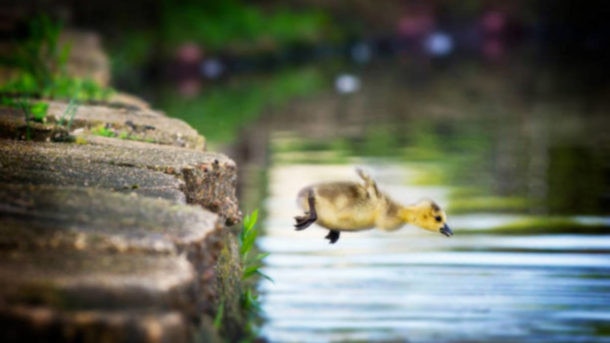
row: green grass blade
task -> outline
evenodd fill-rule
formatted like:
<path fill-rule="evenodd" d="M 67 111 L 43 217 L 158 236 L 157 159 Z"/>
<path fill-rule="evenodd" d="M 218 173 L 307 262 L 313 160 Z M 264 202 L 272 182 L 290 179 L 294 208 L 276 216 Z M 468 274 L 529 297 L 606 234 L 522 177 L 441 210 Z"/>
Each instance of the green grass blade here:
<path fill-rule="evenodd" d="M 256 274 L 259 276 L 273 283 L 274 283 L 274 281 L 271 277 L 264 273 L 259 270 L 258 271 L 257 269 Z"/>
<path fill-rule="evenodd" d="M 213 323 L 214 328 L 218 329 L 216 330 L 220 329 L 224 315 L 224 301 L 221 301 L 219 306 L 215 317 Z"/>

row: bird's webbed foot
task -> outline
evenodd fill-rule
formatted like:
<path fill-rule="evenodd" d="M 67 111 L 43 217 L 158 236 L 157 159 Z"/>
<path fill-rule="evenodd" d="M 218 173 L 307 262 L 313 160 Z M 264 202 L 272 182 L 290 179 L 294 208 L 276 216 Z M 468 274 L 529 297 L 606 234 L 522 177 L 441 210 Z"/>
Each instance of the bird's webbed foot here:
<path fill-rule="evenodd" d="M 339 239 L 340 235 L 340 231 L 334 230 L 330 230 L 327 236 L 324 237 L 327 239 L 329 239 L 329 243 L 332 244 L 336 243 Z"/>

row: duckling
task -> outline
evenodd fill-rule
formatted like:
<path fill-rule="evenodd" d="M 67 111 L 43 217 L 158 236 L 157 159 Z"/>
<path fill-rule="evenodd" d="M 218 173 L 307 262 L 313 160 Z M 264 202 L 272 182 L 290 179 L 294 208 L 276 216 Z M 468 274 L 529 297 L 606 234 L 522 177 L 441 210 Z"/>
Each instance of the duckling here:
<path fill-rule="evenodd" d="M 297 200 L 301 208 L 305 211 L 305 215 L 296 217 L 295 230 L 304 230 L 314 222 L 330 231 L 326 237 L 332 245 L 338 241 L 341 231 L 358 231 L 370 229 L 376 227 L 385 231 L 394 231 L 406 224 L 412 224 L 429 231 L 438 232 L 448 237 L 452 236 L 453 232 L 446 223 L 446 214 L 434 201 L 424 200 L 412 205 L 404 206 L 396 202 L 386 195 L 378 190 L 376 183 L 370 176 L 360 169 L 356 169 L 357 174 L 364 182 L 364 184 L 353 182 L 335 182 L 316 184 L 305 187 L 298 193 Z"/>

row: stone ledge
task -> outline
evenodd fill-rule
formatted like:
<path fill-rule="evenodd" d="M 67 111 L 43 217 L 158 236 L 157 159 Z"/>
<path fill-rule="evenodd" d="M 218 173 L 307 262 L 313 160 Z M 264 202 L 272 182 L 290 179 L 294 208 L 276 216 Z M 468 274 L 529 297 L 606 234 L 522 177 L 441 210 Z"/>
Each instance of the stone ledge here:
<path fill-rule="evenodd" d="M 129 317 L 126 313 L 138 310 L 150 312 L 156 316 L 172 310 L 186 320 L 179 325 L 201 335 L 216 336 L 215 329 L 197 327 L 216 310 L 218 294 L 215 268 L 224 231 L 217 215 L 195 206 L 178 204 L 164 199 L 155 199 L 91 188 L 0 184 L 0 285 L 0 317 L 7 316 L 0 324 L 0 336 L 18 330 L 5 323 L 16 322 L 27 327 L 18 337 L 27 337 L 35 312 L 42 308 L 47 312 L 45 338 L 57 327 L 67 330 L 94 330 L 78 320 L 84 316 L 91 315 L 90 325 L 116 333 L 142 329 L 143 320 Z M 172 334 L 174 329 L 161 326 L 159 334 Z M 116 322 L 117 315 L 126 320 Z M 115 313 L 107 318 L 108 311 Z M 137 339 L 152 342 L 156 340 Z"/>
<path fill-rule="evenodd" d="M 67 105 L 52 103 L 49 123 L 25 123 L 24 118 L 0 106 L 0 253 L 0 341 L 179 342 L 203 341 L 219 342 L 218 331 L 211 323 L 221 302 L 225 307 L 222 332 L 225 339 L 238 340 L 242 338 L 244 318 L 240 304 L 242 272 L 235 240 L 226 226 L 242 220 L 235 194 L 237 175 L 235 163 L 225 155 L 201 151 L 196 137 L 185 145 L 196 149 L 178 147 L 185 136 L 168 135 L 157 144 L 88 135 L 93 122 L 113 127 L 121 123 L 132 130 L 159 125 L 159 132 L 174 132 L 164 127 L 174 120 L 147 109 L 81 106 L 74 125 L 81 127 L 78 143 L 49 143 L 60 128 L 52 123 Z M 10 140 L 5 138 L 23 138 L 27 126 L 33 133 L 32 138 L 39 141 Z M 195 131 L 180 121 L 181 132 Z"/>
<path fill-rule="evenodd" d="M 180 343 L 193 341 L 188 321 L 180 313 L 173 311 L 163 312 L 139 311 L 58 311 L 52 308 L 36 306 L 20 306 L 10 309 L 0 309 L 0 341 L 5 342 L 111 342 L 115 343 L 126 342 L 171 342 Z M 213 333 L 204 337 L 204 342 L 216 343 L 220 341 Z"/>
<path fill-rule="evenodd" d="M 91 135 L 94 129 L 104 128 L 127 140 L 144 141 L 151 142 L 162 145 L 178 146 L 201 151 L 205 150 L 205 139 L 186 123 L 177 119 L 166 117 L 163 113 L 148 109 L 118 108 L 99 105 L 76 105 L 74 117 L 70 128 L 73 134 L 82 135 Z M 46 100 L 41 101 L 50 104 L 45 118 L 46 123 L 31 122 L 26 126 L 25 115 L 21 110 L 0 106 L 0 114 L 3 118 L 0 122 L 0 138 L 23 139 L 28 126 L 32 132 L 32 139 L 36 141 L 50 141 L 57 132 L 65 131 L 64 127 L 58 125 L 69 105 L 65 102 Z"/>
<path fill-rule="evenodd" d="M 171 309 L 193 316 L 196 311 L 196 297 L 194 292 L 196 277 L 191 265 L 184 256 L 156 255 L 141 253 L 110 253 L 104 252 L 55 249 L 46 251 L 7 251 L 0 253 L 0 282 L 4 285 L 0 291 L 1 307 L 21 305 L 51 306 L 59 309 L 70 310 L 116 309 L 124 308 Z"/>
<path fill-rule="evenodd" d="M 0 185 L 0 234 L 0 248 L 43 249 L 63 247 L 79 250 L 140 251 L 175 253 L 191 244 L 199 244 L 219 227 L 217 215 L 197 207 L 177 204 L 161 199 L 152 199 L 135 195 L 126 195 L 96 189 L 78 188 L 59 188 L 55 186 Z"/>
<path fill-rule="evenodd" d="M 55 184 L 105 188 L 118 191 L 139 193 L 145 195 L 157 195 L 174 201 L 200 205 L 220 215 L 231 225 L 240 221 L 241 217 L 235 194 L 237 175 L 235 163 L 223 154 L 213 153 L 161 145 L 91 136 L 87 138 L 87 144 L 50 143 L 43 144 L 25 141 L 0 140 L 0 182 L 17 182 L 27 184 Z"/>
<path fill-rule="evenodd" d="M 151 141 L 159 144 L 176 146 L 199 150 L 205 150 L 205 140 L 198 132 L 182 121 L 177 119 L 166 117 L 163 113 L 148 109 L 140 109 L 114 108 L 103 106 L 96 106 L 89 105 L 77 107 L 72 127 L 74 129 L 83 129 L 84 133 L 90 133 L 92 129 L 101 126 L 107 126 L 118 133 L 124 133 L 128 135 L 129 139 L 143 141 Z M 54 101 L 50 101 L 47 116 L 50 122 L 57 122 L 68 107 L 67 103 Z"/>

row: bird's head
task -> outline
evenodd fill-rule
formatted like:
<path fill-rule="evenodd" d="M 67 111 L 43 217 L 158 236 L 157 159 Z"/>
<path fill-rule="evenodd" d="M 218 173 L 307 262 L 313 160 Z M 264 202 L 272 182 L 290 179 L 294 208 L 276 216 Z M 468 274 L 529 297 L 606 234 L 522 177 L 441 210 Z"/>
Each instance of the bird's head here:
<path fill-rule="evenodd" d="M 427 230 L 440 233 L 448 237 L 452 236 L 453 232 L 446 223 L 446 214 L 434 201 L 428 200 L 423 200 L 415 204 L 406 208 L 405 219 L 409 223 Z"/>

